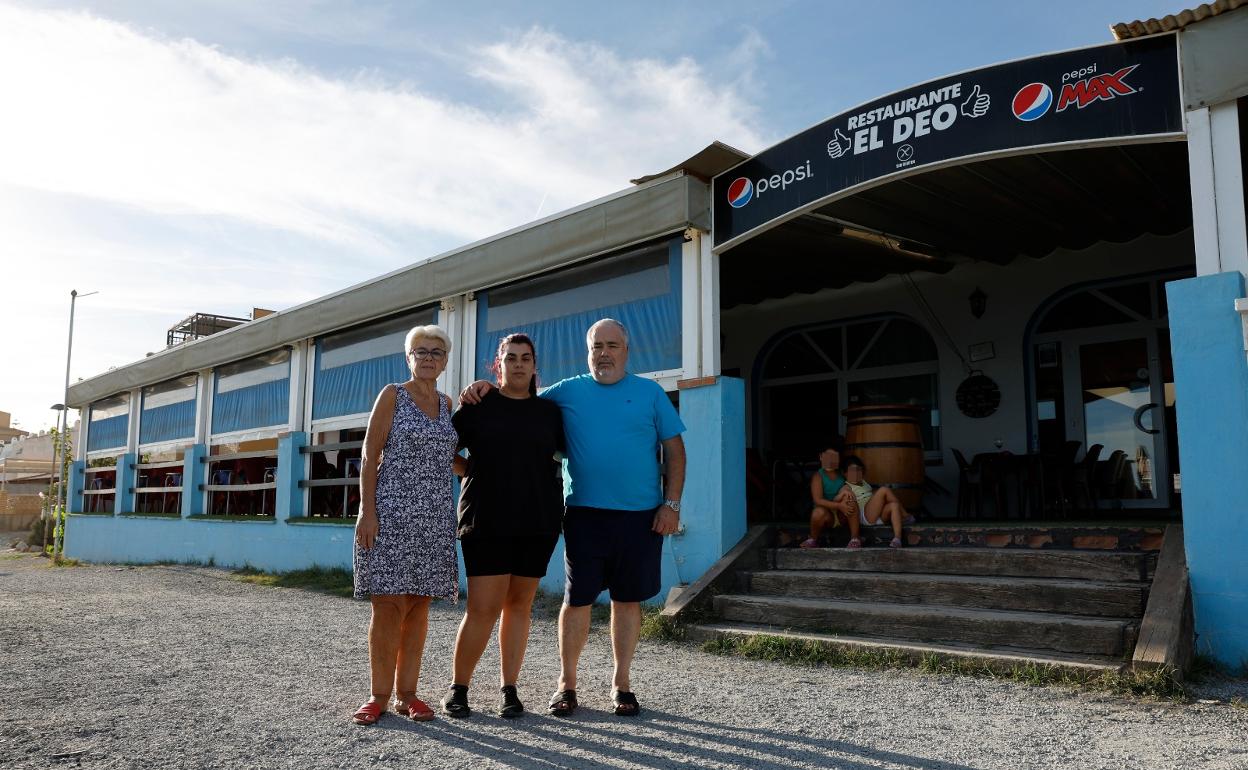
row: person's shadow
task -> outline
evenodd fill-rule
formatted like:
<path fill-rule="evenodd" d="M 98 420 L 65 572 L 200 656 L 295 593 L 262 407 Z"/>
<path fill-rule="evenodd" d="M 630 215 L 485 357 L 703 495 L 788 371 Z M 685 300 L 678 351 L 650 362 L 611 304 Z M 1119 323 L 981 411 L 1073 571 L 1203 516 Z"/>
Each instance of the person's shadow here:
<path fill-rule="evenodd" d="M 572 718 L 558 718 L 532 712 L 511 721 L 480 714 L 466 720 L 439 719 L 421 724 L 386 718 L 379 727 L 418 734 L 424 739 L 522 770 L 543 770 L 608 765 L 681 770 L 702 770 L 710 765 L 747 770 L 793 770 L 800 767 L 866 770 L 882 763 L 918 770 L 976 770 L 963 764 L 861 746 L 851 742 L 788 733 L 765 727 L 745 727 L 709 722 L 646 708 L 638 718 L 627 720 L 582 706 Z"/>

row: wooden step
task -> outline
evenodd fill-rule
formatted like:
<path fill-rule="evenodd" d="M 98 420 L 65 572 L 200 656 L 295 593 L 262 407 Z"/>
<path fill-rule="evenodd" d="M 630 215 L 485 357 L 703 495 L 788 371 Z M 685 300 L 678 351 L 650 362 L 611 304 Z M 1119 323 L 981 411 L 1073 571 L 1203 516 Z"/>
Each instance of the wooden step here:
<path fill-rule="evenodd" d="M 715 613 L 721 620 L 765 624 L 823 633 L 883 636 L 918 641 L 967 643 L 982 647 L 1005 646 L 1044 649 L 1086 655 L 1121 656 L 1130 651 L 1139 627 L 1128 619 L 1103 619 L 1051 613 L 974 609 L 941 605 L 894 604 L 790 597 L 743 595 L 721 595 L 714 598 Z"/>
<path fill-rule="evenodd" d="M 949 548 L 871 548 L 855 550 L 831 548 L 792 548 L 770 549 L 768 561 L 776 570 L 824 570 L 1062 578 L 1108 581 L 1148 581 L 1152 560 L 1148 554 L 1136 552 L 1099 552 L 1095 551 Z"/>
<path fill-rule="evenodd" d="M 1148 588 L 1141 582 L 1105 582 L 1086 580 L 880 572 L 790 570 L 740 573 L 742 592 L 750 594 L 904 604 L 933 604 L 990 609 L 1053 612 L 1077 615 L 1122 618 L 1141 618 L 1147 601 Z"/>
<path fill-rule="evenodd" d="M 697 643 L 726 638 L 744 641 L 757 636 L 777 636 L 811 642 L 830 648 L 842 648 L 867 651 L 887 651 L 899 654 L 913 665 L 931 656 L 943 661 L 968 661 L 999 674 L 1007 674 L 1027 666 L 1052 667 L 1082 678 L 1121 671 L 1125 665 L 1121 659 L 1103 656 L 1076 655 L 1038 649 L 1003 647 L 988 649 L 967 644 L 949 643 L 939 644 L 892 638 L 825 634 L 788 630 L 766 625 L 728 622 L 716 622 L 690 625 L 685 628 L 685 640 Z"/>

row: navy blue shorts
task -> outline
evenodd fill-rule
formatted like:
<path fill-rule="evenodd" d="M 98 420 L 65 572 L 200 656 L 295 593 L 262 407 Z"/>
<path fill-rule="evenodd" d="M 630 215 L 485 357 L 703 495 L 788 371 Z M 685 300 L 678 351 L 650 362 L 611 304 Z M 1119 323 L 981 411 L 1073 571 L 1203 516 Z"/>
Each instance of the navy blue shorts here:
<path fill-rule="evenodd" d="M 640 602 L 657 595 L 660 589 L 660 565 L 663 537 L 651 530 L 656 509 L 633 511 L 567 506 L 564 524 L 566 585 L 564 602 L 571 606 L 589 606 L 604 589 L 609 590 L 611 599 L 620 602 Z"/>

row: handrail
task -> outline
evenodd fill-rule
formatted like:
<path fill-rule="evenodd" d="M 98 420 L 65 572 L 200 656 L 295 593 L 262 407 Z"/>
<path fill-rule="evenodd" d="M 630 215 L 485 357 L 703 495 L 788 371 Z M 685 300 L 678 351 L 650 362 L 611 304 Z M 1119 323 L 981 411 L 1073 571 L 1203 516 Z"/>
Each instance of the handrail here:
<path fill-rule="evenodd" d="M 200 491 L 215 491 L 234 492 L 276 489 L 276 482 L 264 482 L 260 483 L 241 484 L 233 485 L 202 484 L 198 487 Z"/>
<path fill-rule="evenodd" d="M 133 469 L 154 469 L 176 467 L 182 467 L 185 463 L 181 460 L 175 461 L 167 461 L 147 463 L 133 463 L 129 465 Z"/>
<path fill-rule="evenodd" d="M 339 450 L 358 449 L 363 448 L 364 442 L 363 440 L 314 445 L 307 445 L 300 447 L 300 453 L 306 454 L 326 452 Z"/>
<path fill-rule="evenodd" d="M 340 486 L 358 486 L 360 481 L 359 477 L 352 477 L 350 478 L 340 478 L 305 480 L 298 481 L 299 488 L 331 487 Z"/>
<path fill-rule="evenodd" d="M 107 472 L 114 472 L 118 470 L 117 466 L 105 466 L 103 467 L 93 467 L 83 468 L 82 471 L 85 474 Z"/>
<path fill-rule="evenodd" d="M 222 461 L 254 458 L 263 457 L 271 457 L 277 460 L 277 449 L 271 450 L 259 450 L 226 454 L 210 455 L 199 458 L 201 463 L 212 463 Z"/>
<path fill-rule="evenodd" d="M 162 486 L 158 487 L 133 487 L 129 488 L 129 493 L 141 494 L 164 493 L 173 493 L 182 491 L 183 487 L 179 485 L 166 487 Z"/>
<path fill-rule="evenodd" d="M 80 490 L 81 494 L 88 495 L 92 495 L 115 494 L 117 490 L 113 488 L 104 489 Z"/>

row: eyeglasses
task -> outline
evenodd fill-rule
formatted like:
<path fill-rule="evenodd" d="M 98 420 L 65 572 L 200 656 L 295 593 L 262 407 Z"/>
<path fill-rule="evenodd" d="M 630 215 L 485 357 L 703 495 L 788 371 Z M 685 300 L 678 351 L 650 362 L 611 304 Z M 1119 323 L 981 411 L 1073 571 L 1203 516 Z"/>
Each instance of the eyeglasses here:
<path fill-rule="evenodd" d="M 443 360 L 446 356 L 446 351 L 441 349 L 436 348 L 431 350 L 422 348 L 418 348 L 410 351 L 410 355 L 414 356 L 418 360 L 427 360 L 431 359 L 435 361 Z"/>

